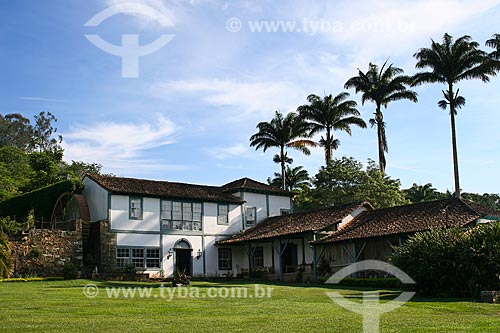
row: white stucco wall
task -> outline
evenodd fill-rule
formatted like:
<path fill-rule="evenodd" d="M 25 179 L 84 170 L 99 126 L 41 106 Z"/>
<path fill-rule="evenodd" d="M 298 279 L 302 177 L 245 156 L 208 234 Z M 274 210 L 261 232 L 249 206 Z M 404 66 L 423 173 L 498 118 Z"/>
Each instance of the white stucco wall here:
<path fill-rule="evenodd" d="M 160 247 L 160 235 L 152 234 L 148 234 L 126 233 L 117 233 L 117 246 L 145 247 L 156 247 L 156 248 Z"/>
<path fill-rule="evenodd" d="M 160 216 L 159 212 L 160 208 L 160 199 L 152 198 L 143 197 L 143 219 L 129 219 L 129 196 L 119 195 L 111 195 L 110 226 L 111 230 L 145 231 L 154 232 L 152 231 L 160 232 Z"/>
<path fill-rule="evenodd" d="M 291 201 L 289 197 L 277 196 L 273 195 L 269 195 L 269 216 L 276 216 L 281 215 L 280 209 L 286 209 L 290 210 L 291 208 Z"/>
<path fill-rule="evenodd" d="M 87 177 L 85 177 L 83 181 L 84 187 L 83 194 L 88 203 L 90 214 L 90 221 L 93 222 L 103 220 L 108 218 L 108 192 L 94 181 Z"/>
<path fill-rule="evenodd" d="M 202 243 L 202 236 L 184 235 L 175 235 L 163 234 L 162 237 L 162 246 L 163 258 L 162 263 L 163 267 L 164 275 L 168 277 L 173 275 L 174 271 L 175 257 L 175 253 L 174 249 L 176 242 L 182 240 L 186 240 L 191 246 L 192 250 L 193 276 L 203 276 L 203 256 L 198 259 L 196 257 L 198 250 L 203 250 Z M 172 249 L 173 255 L 169 258 L 167 258 L 167 254 L 170 249 Z"/>
<path fill-rule="evenodd" d="M 281 215 L 281 209 L 291 210 L 291 201 L 289 197 L 278 196 L 274 195 L 268 195 L 259 193 L 245 192 L 241 192 L 241 196 L 246 202 L 243 207 L 256 207 L 257 215 L 257 224 L 268 217 Z M 245 225 L 245 228 L 253 226 L 253 225 Z"/>
<path fill-rule="evenodd" d="M 204 203 L 203 208 L 203 229 L 205 234 L 210 235 L 232 235 L 237 233 L 242 230 L 241 205 L 229 205 L 228 224 L 217 224 L 218 204 L 216 203 Z"/>

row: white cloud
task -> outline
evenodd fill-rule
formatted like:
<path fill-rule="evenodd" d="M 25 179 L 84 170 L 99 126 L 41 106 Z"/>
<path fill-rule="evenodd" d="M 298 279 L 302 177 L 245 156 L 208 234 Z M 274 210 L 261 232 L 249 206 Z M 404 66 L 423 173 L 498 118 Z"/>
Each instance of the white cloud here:
<path fill-rule="evenodd" d="M 160 167 L 164 170 L 172 168 L 177 169 L 184 167 L 176 165 L 168 165 L 148 156 L 147 150 L 173 143 L 173 138 L 177 131 L 175 124 L 162 116 L 158 116 L 156 120 L 151 122 L 124 123 L 108 122 L 76 126 L 66 133 L 63 133 L 64 141 L 65 157 L 67 161 L 75 160 L 101 163 L 108 170 L 114 171 L 134 168 L 147 169 Z"/>
<path fill-rule="evenodd" d="M 233 107 L 237 108 L 239 112 L 238 117 L 244 116 L 250 114 L 256 114 L 266 117 L 272 115 L 275 110 L 280 109 L 283 113 L 295 108 L 305 99 L 306 95 L 299 87 L 287 81 L 247 82 L 213 79 L 215 80 L 187 80 L 160 82 L 155 84 L 150 87 L 150 93 L 158 98 L 170 94 L 186 93 L 195 95 L 206 103 L 214 106 Z"/>
<path fill-rule="evenodd" d="M 340 64 L 329 69 L 342 72 L 347 68 L 354 71 L 358 67 L 363 70 L 369 61 L 384 62 L 390 55 L 391 59 L 404 58 L 405 63 L 398 62 L 398 66 L 410 69 L 414 64 L 414 60 L 411 56 L 418 48 L 430 44 L 430 37 L 439 41 L 445 32 L 452 33 L 480 15 L 500 4 L 500 0 L 471 1 L 461 0 L 427 0 L 405 1 L 382 0 L 376 1 L 362 0 L 353 2 L 336 2 L 326 6 L 312 6 L 308 3 L 287 8 L 287 12 L 283 12 L 284 17 L 290 17 L 298 22 L 308 21 L 316 25 L 316 32 L 311 38 L 320 38 L 325 42 L 331 45 L 332 52 L 336 52 L 340 59 Z M 334 64 L 338 59 L 333 59 Z"/>
<path fill-rule="evenodd" d="M 167 6 L 165 2 L 161 0 L 106 0 L 106 4 L 110 7 L 114 7 L 117 12 L 132 16 L 144 27 L 152 27 L 159 24 L 161 26 L 170 26 L 174 25 L 176 21 L 176 17 L 173 12 L 172 7 Z"/>
<path fill-rule="evenodd" d="M 230 157 L 247 158 L 255 158 L 256 154 L 249 149 L 248 145 L 240 144 L 234 144 L 236 145 L 225 147 L 219 147 L 206 150 L 210 155 L 217 159 L 222 160 Z"/>

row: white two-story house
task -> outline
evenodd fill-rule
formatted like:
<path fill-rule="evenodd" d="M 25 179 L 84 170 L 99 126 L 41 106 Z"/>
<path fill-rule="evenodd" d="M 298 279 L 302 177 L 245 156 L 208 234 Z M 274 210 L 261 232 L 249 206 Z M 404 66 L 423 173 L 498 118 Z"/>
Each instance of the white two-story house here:
<path fill-rule="evenodd" d="M 229 238 L 269 217 L 290 213 L 292 208 L 291 193 L 247 178 L 240 179 L 219 187 L 98 175 L 87 175 L 84 180 L 84 195 L 89 206 L 91 227 L 90 240 L 95 264 L 105 271 L 133 266 L 155 276 L 172 276 L 176 270 L 183 271 L 192 276 L 219 276 L 246 268 L 248 261 L 243 249 L 228 248 L 215 246 L 216 242 Z"/>

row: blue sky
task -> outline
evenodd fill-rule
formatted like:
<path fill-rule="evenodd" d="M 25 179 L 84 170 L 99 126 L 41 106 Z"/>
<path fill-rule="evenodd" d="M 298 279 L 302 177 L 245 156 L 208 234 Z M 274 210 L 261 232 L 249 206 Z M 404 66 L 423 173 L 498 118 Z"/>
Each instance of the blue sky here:
<path fill-rule="evenodd" d="M 0 63 L 1 69 L 0 114 L 19 112 L 29 117 L 43 110 L 52 112 L 59 119 L 57 126 L 64 137 L 65 159 L 102 163 L 104 171 L 125 176 L 219 185 L 244 176 L 264 181 L 280 168 L 272 162 L 273 150 L 263 153 L 248 146 L 257 122 L 270 120 L 277 109 L 285 113 L 305 103 L 308 94 L 340 94 L 346 80 L 357 73 L 357 67 L 365 71 L 370 61 L 381 64 L 387 59 L 410 74 L 415 72 L 413 54 L 421 47 L 429 47 L 431 38 L 439 41 L 446 31 L 456 37 L 468 34 L 482 45 L 494 33 L 500 33 L 500 1 L 419 0 L 413 1 L 246 1 L 88 0 L 82 1 L 46 0 L 0 1 Z M 385 110 L 389 147 L 387 174 L 401 180 L 403 187 L 431 182 L 441 191 L 453 188 L 449 114 L 437 107 L 443 87 L 437 84 L 418 87 L 419 103 L 395 102 Z M 464 191 L 500 193 L 500 130 L 500 78 L 493 78 L 489 85 L 478 81 L 463 82 L 458 85 L 468 104 L 459 111 L 457 122 L 461 184 Z M 139 58 L 139 72 L 136 78 L 123 78 L 121 58 L 104 52 L 86 39 L 85 34 L 96 34 L 109 43 L 120 46 L 123 34 L 138 34 L 141 45 L 151 43 L 163 34 L 173 35 L 173 39 L 158 51 Z M 377 159 L 376 131 L 370 128 L 362 130 L 355 128 L 351 137 L 343 133 L 335 133 L 342 143 L 335 156 L 352 156 L 365 163 L 368 158 Z M 302 165 L 313 175 L 324 162 L 323 151 L 318 148 L 308 157 L 290 149 L 295 165 Z M 295 31 L 253 32 L 254 23 L 286 21 Z M 97 26 L 84 26 L 93 17 L 110 6 L 117 12 Z M 373 114 L 374 106 L 369 103 L 359 107 L 365 121 Z M 360 102 L 359 96 L 350 91 L 352 99 Z"/>

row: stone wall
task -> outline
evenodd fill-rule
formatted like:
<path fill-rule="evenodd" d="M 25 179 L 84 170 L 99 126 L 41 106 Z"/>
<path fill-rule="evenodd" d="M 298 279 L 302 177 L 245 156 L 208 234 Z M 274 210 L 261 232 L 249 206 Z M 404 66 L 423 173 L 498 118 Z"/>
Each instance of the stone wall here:
<path fill-rule="evenodd" d="M 109 229 L 109 222 L 104 220 L 102 221 L 94 222 L 90 223 L 90 229 L 88 243 L 88 250 L 86 251 L 85 264 L 92 267 L 92 272 L 96 266 L 97 268 L 97 272 L 102 275 L 112 273 L 116 271 L 116 233 L 110 232 Z"/>
<path fill-rule="evenodd" d="M 10 242 L 12 252 L 13 276 L 38 276 L 43 277 L 64 275 L 65 266 L 69 267 L 71 265 L 81 272 L 83 262 L 82 229 L 82 223 L 77 221 L 75 231 L 37 229 L 31 230 L 27 233 L 20 236 Z"/>

